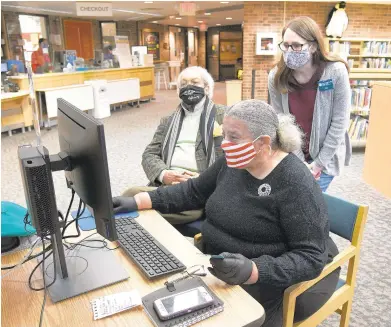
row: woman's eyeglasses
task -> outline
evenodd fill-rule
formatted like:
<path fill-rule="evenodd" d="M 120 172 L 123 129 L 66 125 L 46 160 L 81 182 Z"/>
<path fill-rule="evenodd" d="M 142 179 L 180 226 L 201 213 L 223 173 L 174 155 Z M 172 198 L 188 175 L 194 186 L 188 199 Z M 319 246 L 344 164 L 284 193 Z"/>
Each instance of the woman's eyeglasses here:
<path fill-rule="evenodd" d="M 289 50 L 290 47 L 293 51 L 300 51 L 302 50 L 304 45 L 308 44 L 310 43 L 303 43 L 305 44 L 297 43 L 296 42 L 291 44 L 290 44 L 286 42 L 282 42 L 278 44 L 278 45 L 281 50 L 285 52 Z"/>

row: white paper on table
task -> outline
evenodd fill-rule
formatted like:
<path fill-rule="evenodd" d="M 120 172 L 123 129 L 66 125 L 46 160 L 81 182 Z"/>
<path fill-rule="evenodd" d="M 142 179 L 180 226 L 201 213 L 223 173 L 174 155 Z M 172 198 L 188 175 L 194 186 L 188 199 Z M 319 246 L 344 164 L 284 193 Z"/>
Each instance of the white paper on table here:
<path fill-rule="evenodd" d="M 129 292 L 123 292 L 95 299 L 96 300 L 91 301 L 94 316 L 94 320 L 96 320 L 118 313 L 132 308 L 141 305 L 141 298 L 137 289 Z"/>

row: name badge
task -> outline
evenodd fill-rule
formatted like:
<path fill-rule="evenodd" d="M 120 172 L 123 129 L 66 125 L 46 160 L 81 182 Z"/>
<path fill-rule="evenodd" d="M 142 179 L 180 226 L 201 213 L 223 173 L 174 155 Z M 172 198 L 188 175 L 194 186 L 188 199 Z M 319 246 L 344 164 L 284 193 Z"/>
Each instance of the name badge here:
<path fill-rule="evenodd" d="M 334 85 L 332 79 L 327 79 L 329 80 L 325 80 L 319 81 L 318 86 L 319 90 L 321 91 L 325 91 L 334 89 Z"/>

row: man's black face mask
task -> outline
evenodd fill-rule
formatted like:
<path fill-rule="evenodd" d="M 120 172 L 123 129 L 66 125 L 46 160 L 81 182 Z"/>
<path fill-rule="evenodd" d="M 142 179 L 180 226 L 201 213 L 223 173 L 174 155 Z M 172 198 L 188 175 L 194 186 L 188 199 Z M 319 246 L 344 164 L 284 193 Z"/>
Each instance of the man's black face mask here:
<path fill-rule="evenodd" d="M 191 106 L 195 106 L 197 104 L 202 100 L 205 95 L 205 92 L 204 88 L 193 85 L 188 85 L 186 86 L 181 88 L 180 91 L 179 96 L 182 101 L 187 105 Z"/>

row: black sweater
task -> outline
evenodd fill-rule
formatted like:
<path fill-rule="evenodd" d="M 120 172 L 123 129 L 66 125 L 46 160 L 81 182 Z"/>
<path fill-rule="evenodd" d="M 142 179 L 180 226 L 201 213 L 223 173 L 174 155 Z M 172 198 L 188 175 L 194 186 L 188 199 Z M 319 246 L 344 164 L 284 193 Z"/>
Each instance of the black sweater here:
<path fill-rule="evenodd" d="M 307 167 L 293 154 L 288 154 L 265 179 L 261 180 L 255 178 L 245 170 L 228 168 L 224 156 L 197 178 L 171 187 L 161 187 L 150 193 L 153 208 L 163 213 L 173 213 L 205 207 L 206 219 L 201 229 L 207 252 L 211 254 L 218 254 L 222 252 L 240 253 L 253 261 L 257 266 L 259 273 L 258 283 L 272 285 L 278 288 L 285 288 L 297 283 L 317 277 L 325 266 L 339 252 L 329 236 L 329 224 L 326 207 L 321 190 Z M 270 195 L 267 194 L 265 186 L 270 185 Z"/>

